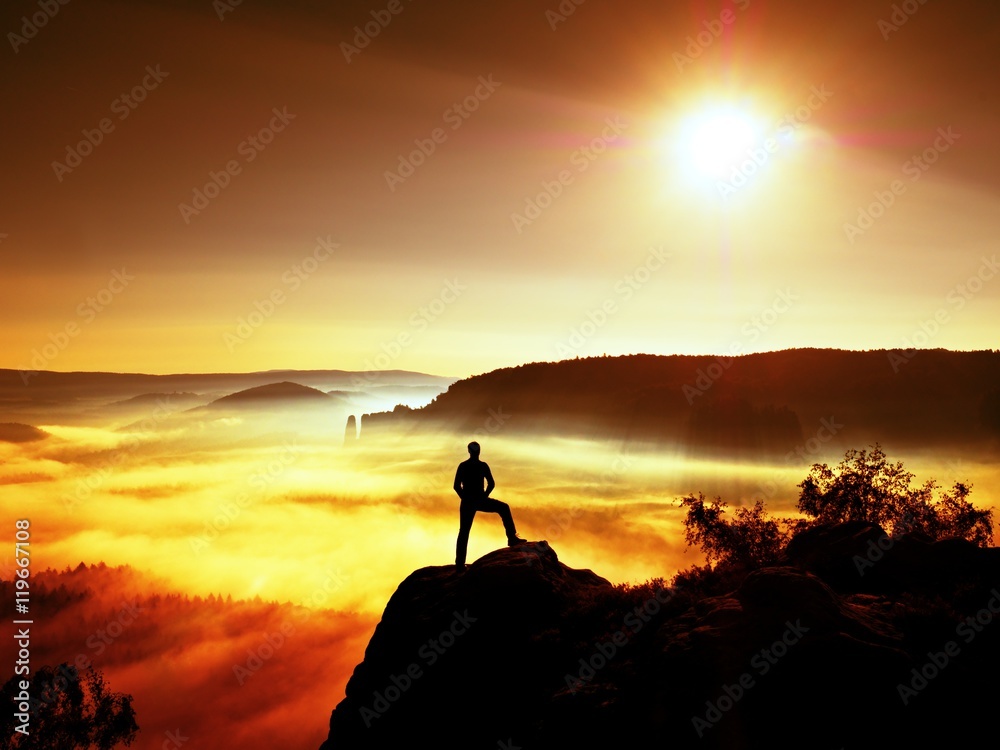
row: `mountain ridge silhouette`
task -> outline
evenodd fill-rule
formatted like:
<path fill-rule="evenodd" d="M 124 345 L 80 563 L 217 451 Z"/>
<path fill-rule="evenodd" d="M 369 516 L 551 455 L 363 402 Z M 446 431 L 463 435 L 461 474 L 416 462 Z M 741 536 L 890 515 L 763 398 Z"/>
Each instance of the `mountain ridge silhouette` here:
<path fill-rule="evenodd" d="M 692 450 L 750 458 L 764 454 L 781 455 L 813 437 L 824 424 L 840 424 L 837 442 L 843 445 L 880 441 L 924 447 L 955 443 L 995 450 L 1000 447 L 1000 351 L 958 352 L 931 349 L 905 353 L 900 350 L 852 351 L 833 349 L 794 349 L 728 358 L 696 355 L 630 355 L 532 363 L 493 371 L 458 381 L 424 408 L 362 415 L 362 440 L 387 431 L 420 430 L 474 431 L 498 408 L 513 416 L 503 425 L 504 433 L 562 434 L 629 443 L 673 443 Z"/>

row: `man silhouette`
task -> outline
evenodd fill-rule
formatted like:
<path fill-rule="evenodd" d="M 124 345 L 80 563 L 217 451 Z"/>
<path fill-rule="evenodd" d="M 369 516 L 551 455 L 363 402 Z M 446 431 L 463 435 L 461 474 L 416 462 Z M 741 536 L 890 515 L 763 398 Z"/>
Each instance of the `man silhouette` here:
<path fill-rule="evenodd" d="M 457 469 L 454 482 L 454 489 L 461 499 L 460 510 L 460 526 L 456 548 L 456 570 L 464 571 L 469 535 L 476 511 L 499 513 L 507 535 L 508 546 L 522 544 L 526 541 L 517 536 L 509 505 L 501 501 L 488 497 L 496 485 L 488 464 L 479 459 L 481 447 L 477 441 L 468 443 L 469 459 L 460 463 Z"/>

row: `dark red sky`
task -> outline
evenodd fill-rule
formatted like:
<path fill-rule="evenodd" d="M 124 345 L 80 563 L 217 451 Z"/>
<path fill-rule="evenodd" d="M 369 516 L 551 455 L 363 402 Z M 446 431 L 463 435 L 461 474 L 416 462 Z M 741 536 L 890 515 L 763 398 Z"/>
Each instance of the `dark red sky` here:
<path fill-rule="evenodd" d="M 1000 284 L 989 277 L 997 232 L 1000 6 L 985 0 L 925 3 L 893 30 L 893 4 L 876 2 L 584 2 L 560 22 L 557 1 L 492 3 L 401 1 L 389 24 L 348 62 L 341 47 L 388 2 L 242 2 L 221 18 L 212 2 L 83 2 L 73 0 L 27 38 L 22 17 L 43 13 L 36 2 L 9 2 L 0 13 L 4 132 L 0 234 L 4 273 L 2 366 L 163 372 L 311 367 L 364 368 L 389 349 L 391 366 L 464 375 L 518 362 L 606 352 L 730 352 L 802 346 L 983 348 L 994 346 Z M 687 183 L 675 149 L 685 145 L 679 124 L 719 105 L 747 108 L 770 126 L 805 104 L 816 87 L 832 94 L 810 112 L 796 149 L 787 148 L 731 197 Z M 439 127 L 443 139 L 412 175 L 391 186 L 385 175 Z M 52 167 L 105 117 L 113 128 L 71 173 Z M 897 179 L 905 187 L 873 225 L 853 234 L 847 226 Z M 515 217 L 565 170 L 573 180 L 537 218 L 519 225 Z M 196 215 L 181 208 L 232 160 L 240 170 Z M 146 66 L 168 73 L 125 118 L 119 96 L 150 79 Z M 259 153 L 244 141 L 272 124 L 274 108 L 294 116 Z M 625 124 L 593 159 L 580 160 L 578 149 L 607 136 L 608 120 Z M 677 62 L 706 26 L 721 29 L 688 64 Z M 647 280 L 628 297 L 617 284 L 644 266 Z M 929 148 L 937 163 L 910 175 L 905 165 Z M 946 320 L 926 340 L 913 337 L 943 309 Z M 452 108 L 478 92 L 475 111 L 458 121 Z M 586 325 L 609 299 L 614 310 L 598 327 Z M 782 289 L 796 298 L 790 310 L 774 308 Z M 978 274 L 974 294 L 955 291 Z M 653 247 L 670 260 L 649 265 Z M 959 135 L 952 143 L 939 140 L 941 128 Z M 751 322 L 771 310 L 766 330 Z"/>

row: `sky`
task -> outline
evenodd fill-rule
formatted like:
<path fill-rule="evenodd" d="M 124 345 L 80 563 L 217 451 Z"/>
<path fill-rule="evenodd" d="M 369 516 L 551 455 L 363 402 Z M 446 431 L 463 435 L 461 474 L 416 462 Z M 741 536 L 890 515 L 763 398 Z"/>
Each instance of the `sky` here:
<path fill-rule="evenodd" d="M 0 218 L 2 368 L 163 373 L 295 369 L 407 369 L 461 377 L 524 362 L 630 352 L 727 354 L 808 346 L 862 349 L 900 347 L 995 348 L 1000 295 L 997 267 L 1000 105 L 995 77 L 1000 55 L 1000 6 L 986 0 L 820 3 L 519 0 L 498 4 L 393 0 L 323 2 L 97 0 L 85 3 L 11 2 L 0 11 L 3 123 Z"/>

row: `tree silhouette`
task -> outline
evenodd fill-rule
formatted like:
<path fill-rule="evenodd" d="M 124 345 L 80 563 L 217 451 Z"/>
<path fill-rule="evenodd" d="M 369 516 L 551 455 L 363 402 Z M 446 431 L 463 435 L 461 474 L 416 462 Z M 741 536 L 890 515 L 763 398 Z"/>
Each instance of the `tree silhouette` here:
<path fill-rule="evenodd" d="M 814 464 L 808 476 L 798 485 L 801 489 L 798 505 L 799 510 L 822 523 L 858 520 L 879 525 L 889 531 L 902 520 L 913 504 L 910 500 L 910 484 L 914 475 L 904 469 L 902 463 L 890 464 L 880 446 L 876 444 L 871 451 L 850 449 L 846 452 L 845 457 L 834 470 L 826 464 Z"/>
<path fill-rule="evenodd" d="M 727 518 L 727 505 L 718 497 L 707 504 L 702 493 L 681 498 L 681 503 L 686 507 L 685 540 L 688 546 L 700 546 L 710 564 L 756 568 L 777 563 L 791 534 L 817 524 L 862 521 L 879 526 L 888 533 L 919 531 L 933 539 L 960 537 L 984 548 L 992 544 L 993 513 L 991 509 L 978 509 L 967 500 L 972 488 L 968 483 L 956 482 L 951 490 L 934 496 L 939 487 L 933 478 L 919 486 L 912 486 L 914 475 L 899 462 L 890 463 L 880 445 L 876 443 L 870 450 L 849 449 L 838 466 L 831 468 L 826 464 L 814 464 L 806 478 L 797 486 L 802 488 L 797 508 L 812 520 L 769 517 L 761 500 L 752 507 L 739 507 Z"/>
<path fill-rule="evenodd" d="M 955 536 L 969 540 L 981 547 L 987 547 L 992 544 L 993 510 L 975 508 L 966 499 L 972 488 L 967 484 L 956 482 L 951 493 L 942 493 L 941 498 L 934 507 L 936 511 L 934 537 Z"/>
<path fill-rule="evenodd" d="M 837 467 L 831 468 L 826 464 L 814 464 L 808 476 L 798 486 L 802 488 L 797 509 L 815 519 L 815 523 L 834 523 L 848 521 L 864 521 L 879 525 L 886 531 L 921 531 L 932 538 L 959 537 L 984 547 L 992 543 L 992 510 L 975 508 L 967 499 L 972 486 L 960 482 L 936 500 L 933 493 L 939 487 L 932 478 L 919 487 L 910 486 L 915 475 L 906 470 L 901 462 L 890 463 L 880 445 L 876 443 L 870 451 L 850 449 Z"/>
<path fill-rule="evenodd" d="M 7 709 L 0 716 L 0 750 L 110 750 L 120 743 L 130 746 L 139 730 L 135 720 L 131 695 L 110 692 L 100 672 L 89 668 L 82 676 L 75 666 L 64 663 L 57 667 L 42 667 L 33 674 L 28 691 L 31 696 L 29 734 L 18 733 L 15 728 L 23 723 L 16 718 L 20 681 L 25 678 L 14 675 L 1 690 Z"/>
<path fill-rule="evenodd" d="M 740 507 L 733 512 L 731 521 L 725 518 L 726 504 L 718 496 L 707 506 L 703 494 L 699 493 L 697 498 L 691 495 L 680 500 L 688 511 L 684 522 L 687 546 L 699 545 L 710 563 L 741 565 L 756 568 L 776 562 L 788 538 L 785 530 L 786 522 L 782 519 L 768 518 L 762 501 L 757 501 L 753 507 Z"/>

